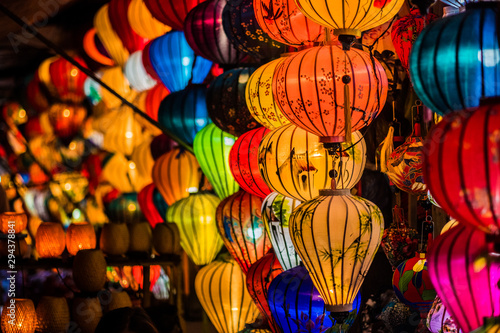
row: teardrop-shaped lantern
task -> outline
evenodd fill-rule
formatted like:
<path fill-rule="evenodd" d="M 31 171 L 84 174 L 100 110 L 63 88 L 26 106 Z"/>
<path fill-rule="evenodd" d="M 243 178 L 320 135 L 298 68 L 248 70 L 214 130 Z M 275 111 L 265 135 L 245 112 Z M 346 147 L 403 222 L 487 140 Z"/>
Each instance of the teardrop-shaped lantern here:
<path fill-rule="evenodd" d="M 94 18 L 94 26 L 98 36 L 108 54 L 116 64 L 120 66 L 124 66 L 130 54 L 126 47 L 124 45 L 117 33 L 113 28 L 108 14 L 109 12 L 109 4 L 105 4 L 98 10 Z"/>
<path fill-rule="evenodd" d="M 53 104 L 50 108 L 48 113 L 49 121 L 53 129 L 55 135 L 61 138 L 68 138 L 73 137 L 76 133 L 80 131 L 87 114 L 86 110 L 83 106 L 74 104 Z"/>
<path fill-rule="evenodd" d="M 139 50 L 130 55 L 125 65 L 125 75 L 128 80 L 130 84 L 135 90 L 139 91 L 143 91 L 148 90 L 154 87 L 158 83 L 155 79 L 148 74 L 142 62 L 142 50 Z"/>
<path fill-rule="evenodd" d="M 236 138 L 233 136 L 220 130 L 215 124 L 209 124 L 196 135 L 193 146 L 195 156 L 202 170 L 212 185 L 219 198 L 223 199 L 238 191 L 239 187 L 230 171 L 229 162 L 229 154 L 232 146 L 234 145 Z"/>
<path fill-rule="evenodd" d="M 155 18 L 161 22 L 173 28 L 171 29 L 182 31 L 183 27 L 184 21 L 188 13 L 199 4 L 205 0 L 184 0 L 174 1 L 152 0 L 144 0 L 147 7 L 153 16 Z"/>
<path fill-rule="evenodd" d="M 259 148 L 259 165 L 261 174 L 270 189 L 288 197 L 303 201 L 311 199 L 319 195 L 319 189 L 331 188 L 332 175 L 334 175 L 337 189 L 354 187 L 361 177 L 366 161 L 366 145 L 361 133 L 355 131 L 352 135 L 354 145 L 345 143 L 341 144 L 341 151 L 331 155 L 320 141 L 319 137 L 293 125 L 289 124 L 273 130 L 264 137 Z"/>
<path fill-rule="evenodd" d="M 61 57 L 60 57 L 49 65 L 50 83 L 53 86 L 56 93 L 56 98 L 65 102 L 76 103 L 80 103 L 85 97 L 83 88 L 87 75 L 81 71 L 67 60 Z M 81 65 L 87 67 L 83 59 L 79 57 L 72 58 Z"/>
<path fill-rule="evenodd" d="M 349 190 L 320 190 L 320 196 L 305 202 L 295 209 L 290 218 L 290 231 L 293 243 L 304 264 L 311 276 L 315 285 L 325 302 L 327 311 L 334 312 L 345 312 L 353 310 L 353 304 L 379 246 L 383 230 L 383 217 L 379 208 L 368 200 L 351 195 Z"/>
<path fill-rule="evenodd" d="M 140 208 L 146 218 L 150 224 L 153 229 L 156 225 L 156 224 L 165 222 L 165 219 L 164 219 L 168 206 L 159 192 L 156 187 L 153 183 L 146 186 L 138 193 L 137 197 Z"/>
<path fill-rule="evenodd" d="M 218 232 L 216 222 L 216 210 L 220 200 L 216 196 L 209 194 L 197 193 L 178 201 L 167 209 L 166 221 L 176 223 L 179 229 L 181 240 L 181 246 L 187 254 L 196 265 L 206 265 L 213 261 L 223 245 L 222 240 Z"/>
<path fill-rule="evenodd" d="M 154 182 L 160 192 L 168 205 L 170 206 L 179 200 L 187 197 L 192 193 L 198 192 L 201 179 L 201 174 L 200 167 L 194 155 L 187 151 L 181 148 L 176 148 L 166 153 L 156 160 L 152 172 Z"/>
<path fill-rule="evenodd" d="M 222 201 L 217 208 L 217 223 L 219 231 L 226 247 L 231 254 L 237 261 L 245 274 L 252 264 L 264 256 L 271 247 L 270 241 L 266 233 L 262 219 L 260 210 L 262 203 L 262 199 L 241 190 Z"/>
<path fill-rule="evenodd" d="M 131 0 L 130 4 L 128 8 L 127 16 L 129 23 L 132 28 L 136 33 L 144 38 L 153 39 L 161 36 L 170 31 L 172 29 L 167 25 L 166 25 L 154 18 L 145 3 L 145 0 Z"/>

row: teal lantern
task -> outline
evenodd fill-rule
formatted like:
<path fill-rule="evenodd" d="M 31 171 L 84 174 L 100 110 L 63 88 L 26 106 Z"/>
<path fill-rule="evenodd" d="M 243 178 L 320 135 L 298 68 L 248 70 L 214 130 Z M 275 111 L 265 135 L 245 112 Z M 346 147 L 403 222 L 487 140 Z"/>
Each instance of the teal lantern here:
<path fill-rule="evenodd" d="M 137 193 L 133 192 L 128 193 L 123 193 L 118 197 L 107 204 L 105 208 L 105 211 L 110 221 L 114 222 L 123 223 L 134 223 L 141 222 L 146 220 L 140 208 L 138 200 Z"/>

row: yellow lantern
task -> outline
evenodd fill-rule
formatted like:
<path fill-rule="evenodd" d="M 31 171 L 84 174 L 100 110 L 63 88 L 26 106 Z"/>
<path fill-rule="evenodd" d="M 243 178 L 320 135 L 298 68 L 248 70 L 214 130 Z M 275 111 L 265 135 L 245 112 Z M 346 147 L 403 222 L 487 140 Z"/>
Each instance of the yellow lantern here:
<path fill-rule="evenodd" d="M 132 96 L 135 97 L 128 81 L 120 67 L 117 66 L 103 70 L 103 72 L 101 80 L 110 87 L 123 97 L 128 100 L 133 100 Z M 120 99 L 107 90 L 102 88 L 102 100 L 107 108 L 111 109 L 119 107 L 122 103 Z"/>
<path fill-rule="evenodd" d="M 90 223 L 86 222 L 75 222 L 70 224 L 66 232 L 66 247 L 68 251 L 72 256 L 76 255 L 78 251 L 88 249 L 94 249 L 96 246 L 96 237 L 95 232 L 93 227 Z"/>
<path fill-rule="evenodd" d="M 205 194 L 200 193 L 196 194 L 192 194 L 186 198 L 178 201 L 168 208 L 166 216 L 166 221 L 176 223 L 179 229 L 181 242 L 181 246 L 196 265 L 205 265 L 212 262 L 223 245 L 223 242 L 218 232 L 216 218 L 216 211 L 217 207 L 220 202 L 219 198 L 211 194 Z"/>
<path fill-rule="evenodd" d="M 128 15 L 128 21 L 133 30 L 139 35 L 145 38 L 152 39 L 159 37 L 165 34 L 171 30 L 171 28 L 154 18 L 146 6 L 143 0 L 131 0 L 128 10 L 127 17 Z"/>
<path fill-rule="evenodd" d="M 340 153 L 338 149 L 334 154 L 330 154 L 321 142 L 319 137 L 293 125 L 289 124 L 273 130 L 264 137 L 259 148 L 259 164 L 260 172 L 268 186 L 273 190 L 287 197 L 291 197 L 303 201 L 317 197 L 320 189 L 331 189 L 332 180 L 331 176 L 334 175 L 336 189 L 353 188 L 361 178 L 366 162 L 366 143 L 359 132 L 352 133 L 352 140 L 354 145 L 342 143 Z"/>
<path fill-rule="evenodd" d="M 251 323 L 258 317 L 258 309 L 253 303 L 246 286 L 246 278 L 238 265 L 234 259 L 227 255 L 202 268 L 196 276 L 195 283 L 196 293 L 204 310 L 219 333 L 233 333 L 238 332 L 244 328 L 246 323 Z"/>
<path fill-rule="evenodd" d="M 88 179 L 78 172 L 64 172 L 53 175 L 53 180 L 49 185 L 52 195 L 57 198 L 61 201 L 67 201 L 67 197 L 74 203 L 82 201 L 86 196 L 88 192 L 88 186 L 89 184 Z"/>
<path fill-rule="evenodd" d="M 134 162 L 129 160 L 121 153 L 116 153 L 107 161 L 102 170 L 101 177 L 109 182 L 114 187 L 123 193 L 135 192 L 139 192 L 144 186 L 148 185 L 151 181 L 148 175 L 144 175 L 139 173 Z"/>
<path fill-rule="evenodd" d="M 0 231 L 5 234 L 12 233 L 16 234 L 21 232 L 27 228 L 28 220 L 26 213 L 6 212 L 0 215 Z"/>
<path fill-rule="evenodd" d="M 146 179 L 148 179 L 151 184 L 152 181 L 152 171 L 154 164 L 154 160 L 152 156 L 150 147 L 152 139 L 150 136 L 141 143 L 135 147 L 131 156 L 131 161 L 134 162 L 138 173 Z"/>
<path fill-rule="evenodd" d="M 272 61 L 260 67 L 252 74 L 248 80 L 245 93 L 246 101 L 249 111 L 256 121 L 271 130 L 283 125 L 290 123 L 290 122 L 281 111 L 273 96 L 272 87 L 272 83 L 275 70 L 287 57 L 282 57 Z"/>
<path fill-rule="evenodd" d="M 99 9 L 94 18 L 94 25 L 98 36 L 100 40 L 103 44 L 110 57 L 120 66 L 124 66 L 130 54 L 123 44 L 118 35 L 114 30 L 111 24 L 108 13 L 109 8 L 108 3 Z"/>
<path fill-rule="evenodd" d="M 65 233 L 63 228 L 60 223 L 48 222 L 44 222 L 40 224 L 37 230 L 35 239 L 36 243 L 36 248 L 38 253 L 41 258 L 54 258 L 60 256 L 63 252 L 65 248 Z"/>
<path fill-rule="evenodd" d="M 1 328 L 3 333 L 34 333 L 36 326 L 36 314 L 34 305 L 32 300 L 19 298 L 10 298 L 4 305 L 1 317 Z"/>
<path fill-rule="evenodd" d="M 127 156 L 131 155 L 135 147 L 139 145 L 144 139 L 144 137 L 141 126 L 135 121 L 134 112 L 130 107 L 124 105 L 119 110 L 113 122 L 104 133 L 103 148 L 104 149 L 111 152 L 119 152 Z"/>

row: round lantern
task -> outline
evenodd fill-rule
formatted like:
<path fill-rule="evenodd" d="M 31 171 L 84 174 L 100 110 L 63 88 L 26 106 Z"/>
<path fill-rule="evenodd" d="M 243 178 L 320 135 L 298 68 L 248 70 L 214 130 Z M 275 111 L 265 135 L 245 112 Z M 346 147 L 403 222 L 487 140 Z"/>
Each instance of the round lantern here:
<path fill-rule="evenodd" d="M 218 232 L 216 224 L 216 209 L 220 201 L 215 195 L 199 193 L 200 194 L 193 194 L 186 198 L 178 201 L 167 209 L 166 218 L 167 222 L 175 222 L 179 228 L 181 243 L 182 248 L 196 265 L 205 265 L 212 262 L 223 245 L 222 240 Z"/>
<path fill-rule="evenodd" d="M 161 103 L 164 99 L 170 92 L 161 84 L 157 84 L 154 88 L 150 89 L 146 94 L 145 102 L 145 106 L 143 110 L 147 114 L 154 120 L 158 121 L 158 114 Z"/>
<path fill-rule="evenodd" d="M 184 30 L 187 41 L 193 50 L 198 54 L 209 60 L 219 64 L 238 64 L 244 58 L 246 54 L 238 50 L 230 42 L 223 28 L 222 12 L 228 0 L 209 0 L 201 3 L 192 9 L 187 16 L 184 23 Z"/>
<path fill-rule="evenodd" d="M 54 258 L 60 256 L 63 252 L 65 248 L 65 233 L 61 224 L 53 222 L 44 222 L 40 224 L 37 230 L 35 238 L 36 242 L 36 248 L 38 253 L 41 258 Z"/>
<path fill-rule="evenodd" d="M 162 255 L 175 254 L 179 254 L 182 250 L 180 243 L 180 234 L 178 226 L 174 223 L 160 223 L 155 226 L 153 233 L 153 243 L 155 251 Z"/>
<path fill-rule="evenodd" d="M 258 24 L 254 10 L 253 4 L 253 0 L 243 0 L 239 1 L 229 1 L 224 8 L 222 16 L 223 28 L 231 43 L 241 51 L 246 53 L 256 59 L 263 60 L 269 60 L 277 57 L 282 53 L 287 51 L 286 46 L 271 39 Z"/>
<path fill-rule="evenodd" d="M 50 63 L 49 67 L 50 83 L 56 93 L 55 97 L 61 101 L 73 103 L 77 103 L 82 102 L 85 97 L 83 88 L 85 80 L 87 79 L 87 75 L 85 74 L 67 60 L 59 56 L 58 59 Z M 87 68 L 87 66 L 81 57 L 73 57 L 73 59 L 81 65 Z"/>
<path fill-rule="evenodd" d="M 173 29 L 182 31 L 184 22 L 188 13 L 199 4 L 205 0 L 189 0 L 173 1 L 151 0 L 144 0 L 147 7 L 153 16 L 155 18 L 161 22 L 169 26 Z"/>
<path fill-rule="evenodd" d="M 469 332 L 481 326 L 486 318 L 500 315 L 500 290 L 498 283 L 500 276 L 500 265 L 497 261 L 486 258 L 491 249 L 493 244 L 487 241 L 486 234 L 479 230 L 464 225 L 460 224 L 441 235 L 436 239 L 429 254 L 429 271 L 431 280 L 439 296 L 459 328 L 465 332 Z"/>
<path fill-rule="evenodd" d="M 84 333 L 94 333 L 97 326 L 102 316 L 102 309 L 99 298 L 87 298 L 75 297 L 73 301 L 71 312 L 71 317 L 73 321 L 74 321 L 79 332 Z"/>
<path fill-rule="evenodd" d="M 251 265 L 265 255 L 271 247 L 270 241 L 266 233 L 261 217 L 261 211 L 262 199 L 241 190 L 222 201 L 217 208 L 217 225 L 225 245 L 228 250 L 238 263 L 242 269 L 245 274 Z"/>
<path fill-rule="evenodd" d="M 175 148 L 160 157 L 154 164 L 152 173 L 154 182 L 165 201 L 169 206 L 181 199 L 187 197 L 190 193 L 194 193 L 198 192 L 201 180 L 200 166 L 197 161 L 194 155 L 181 148 Z"/>
<path fill-rule="evenodd" d="M 236 138 L 228 133 L 222 131 L 213 124 L 209 124 L 196 135 L 193 146 L 194 153 L 198 161 L 203 172 L 213 186 L 219 198 L 223 199 L 238 191 L 239 187 L 230 171 L 229 162 L 229 155 L 231 148 L 235 142 Z"/>
<path fill-rule="evenodd" d="M 154 18 L 144 2 L 146 0 L 131 0 L 130 4 L 128 8 L 127 16 L 129 24 L 136 33 L 144 38 L 152 39 L 159 37 L 163 35 L 171 30 L 171 28 Z"/>
<path fill-rule="evenodd" d="M 171 92 L 182 90 L 189 84 L 202 84 L 212 66 L 212 62 L 196 55 L 187 42 L 183 32 L 181 31 L 173 31 L 151 41 L 146 47 L 143 54 L 143 62 L 150 75 L 157 77 L 161 80 L 166 88 Z"/>
<path fill-rule="evenodd" d="M 164 217 L 168 206 L 161 195 L 160 196 L 161 201 L 164 207 L 161 212 L 157 209 L 155 199 L 155 193 L 159 194 L 154 183 L 152 183 L 144 187 L 138 194 L 138 202 L 141 210 L 152 227 L 154 228 L 156 224 L 164 222 Z"/>
<path fill-rule="evenodd" d="M 119 94 L 126 99 L 128 99 L 133 96 L 133 92 L 128 81 L 123 72 L 121 67 L 116 66 L 109 68 L 103 70 L 103 74 L 101 80 Z M 121 100 L 106 89 L 101 89 L 101 95 L 102 100 L 107 108 L 111 109 L 118 108 L 122 104 Z"/>
<path fill-rule="evenodd" d="M 112 29 L 114 30 L 127 50 L 131 54 L 136 51 L 143 49 L 148 40 L 148 39 L 142 37 L 135 32 L 132 28 L 127 18 L 130 4 L 131 4 L 131 0 L 111 0 L 108 4 L 108 14 Z"/>
<path fill-rule="evenodd" d="M 107 264 L 104 255 L 101 250 L 89 249 L 79 251 L 74 258 L 73 263 L 73 279 L 77 287 L 84 292 L 98 292 L 103 288 L 106 281 L 106 270 Z"/>
<path fill-rule="evenodd" d="M 412 258 L 417 250 L 419 237 L 417 230 L 413 228 L 409 228 L 405 222 L 398 223 L 396 218 L 394 218 L 393 222 L 389 228 L 385 229 L 383 235 L 381 243 L 382 248 L 389 262 L 394 270 L 403 262 L 408 259 Z"/>
<path fill-rule="evenodd" d="M 68 305 L 66 299 L 62 297 L 42 296 L 36 308 L 36 331 L 42 333 L 46 333 L 63 332 L 67 331 L 70 321 L 70 314 Z"/>
<path fill-rule="evenodd" d="M 482 97 L 500 96 L 500 84 L 484 84 L 488 82 L 496 82 L 500 74 L 500 60 L 497 25 L 497 7 L 493 4 L 478 3 L 469 5 L 468 10 L 460 14 L 449 16 L 431 23 L 420 35 L 414 44 L 410 58 L 410 73 L 415 91 L 424 104 L 433 111 L 441 115 L 457 110 L 478 106 Z M 477 38 L 480 31 L 481 37 Z"/>
<path fill-rule="evenodd" d="M 173 148 L 178 145 L 169 137 L 164 134 L 162 134 L 153 138 L 150 145 L 151 154 L 153 158 L 155 161 L 163 155 L 173 149 Z"/>
<path fill-rule="evenodd" d="M 28 222 L 27 214 L 23 213 L 9 212 L 5 212 L 0 215 L 0 231 L 5 234 L 12 233 L 16 234 L 20 233 L 27 228 Z"/>
<path fill-rule="evenodd" d="M 500 105 L 486 105 L 478 108 L 450 115 L 444 118 L 429 135 L 429 138 L 424 147 L 425 159 L 423 170 L 423 176 L 434 198 L 448 214 L 452 216 L 462 223 L 476 227 L 486 232 L 496 234 L 500 226 L 500 210 L 497 205 L 500 200 L 500 193 L 497 189 L 500 185 L 500 159 L 498 149 L 500 126 Z"/>
<path fill-rule="evenodd" d="M 250 266 L 246 275 L 246 282 L 248 291 L 257 307 L 273 332 L 280 333 L 281 329 L 277 324 L 270 311 L 270 308 L 268 304 L 268 288 L 274 278 L 284 271 L 273 252 L 271 250 L 270 252 Z"/>
<path fill-rule="evenodd" d="M 114 29 L 111 23 L 109 15 L 109 4 L 105 4 L 99 9 L 94 18 L 94 27 L 100 42 L 102 43 L 106 51 L 115 63 L 120 66 L 124 66 L 130 54 Z M 100 59 L 104 56 L 98 52 L 98 59 Z M 106 65 L 109 65 L 109 61 L 103 59 Z"/>
<path fill-rule="evenodd" d="M 152 241 L 153 241 L 152 231 L 151 227 L 148 222 L 141 222 L 137 223 L 128 224 L 127 226 L 129 230 L 130 239 L 128 251 L 130 253 L 136 254 L 141 253 L 150 253 L 153 245 Z"/>
<path fill-rule="evenodd" d="M 66 104 L 54 104 L 50 107 L 48 116 L 50 124 L 53 128 L 55 135 L 61 138 L 68 138 L 74 136 L 78 132 L 79 132 L 86 117 L 87 113 L 86 109 L 82 106 L 78 105 Z"/>
<path fill-rule="evenodd" d="M 208 124 L 211 123 L 207 110 L 206 99 L 207 90 L 205 86 L 199 85 L 186 88 L 183 90 L 175 92 L 165 97 L 159 106 L 158 115 L 158 121 L 185 143 L 191 146 L 193 143 L 195 135 Z"/>
<path fill-rule="evenodd" d="M 225 256 L 202 268 L 196 276 L 195 283 L 196 294 L 203 308 L 218 332 L 223 333 L 228 333 L 237 332 L 245 327 L 245 323 L 253 322 L 256 318 L 258 314 L 258 310 L 253 303 L 245 285 L 245 276 L 234 260 L 228 256 Z"/>
<path fill-rule="evenodd" d="M 431 333 L 440 333 L 444 332 L 455 333 L 462 333 L 462 330 L 458 329 L 453 319 L 443 304 L 439 296 L 436 297 L 428 314 L 426 322 L 427 327 Z"/>
<path fill-rule="evenodd" d="M 76 255 L 78 251 L 86 249 L 94 249 L 96 246 L 96 237 L 95 233 L 94 228 L 90 223 L 86 222 L 74 222 L 70 224 L 66 232 L 66 247 L 68 251 L 72 256 Z"/>
<path fill-rule="evenodd" d="M 338 45 L 327 45 L 309 49 L 293 54 L 277 67 L 273 79 L 273 95 L 284 115 L 294 124 L 320 137 L 321 142 L 344 142 L 349 132 L 345 129 L 350 127 L 353 131 L 357 131 L 370 123 L 382 109 L 386 100 L 388 88 L 387 76 L 381 64 L 367 53 L 357 49 L 344 50 Z"/>
<path fill-rule="evenodd" d="M 254 69 L 250 68 L 236 68 L 225 72 L 217 77 L 210 85 L 207 92 L 207 104 L 210 117 L 217 126 L 224 131 L 236 136 L 242 135 L 244 133 L 259 126 L 248 110 L 245 100 L 245 90 L 247 82 Z"/>
<path fill-rule="evenodd" d="M 258 154 L 259 145 L 263 138 L 269 131 L 266 128 L 262 127 L 247 132 L 238 138 L 230 151 L 229 158 L 231 172 L 235 180 L 240 186 L 244 190 L 251 194 L 257 195 L 262 198 L 266 197 L 271 191 L 263 179 L 259 171 Z"/>
<path fill-rule="evenodd" d="M 106 254 L 112 256 L 119 256 L 124 255 L 127 251 L 129 247 L 130 240 L 130 236 L 127 224 L 123 223 L 105 223 L 101 229 L 100 238 L 100 249 Z"/>
<path fill-rule="evenodd" d="M 332 175 L 334 177 L 336 189 L 350 188 L 354 187 L 360 179 L 366 162 L 366 144 L 360 132 L 353 132 L 353 141 L 354 145 L 343 143 L 340 150 L 331 155 L 321 142 L 319 137 L 293 125 L 289 124 L 273 130 L 264 137 L 259 148 L 259 162 L 260 172 L 264 180 L 271 189 L 285 196 L 294 198 L 303 201 L 311 199 L 319 195 L 319 189 L 332 188 Z"/>
<path fill-rule="evenodd" d="M 106 212 L 111 222 L 130 223 L 135 223 L 143 220 L 144 218 L 143 214 L 140 208 L 137 197 L 137 193 L 132 192 L 130 193 L 123 193 L 118 197 L 109 202 L 106 207 Z"/>
<path fill-rule="evenodd" d="M 280 194 L 273 192 L 264 199 L 261 209 L 262 219 L 266 228 L 266 231 L 271 241 L 273 250 L 277 258 L 284 270 L 290 269 L 299 265 L 300 261 L 300 258 L 296 252 L 290 237 L 289 226 L 289 218 L 292 212 L 301 202 L 295 199 L 286 197 Z"/>
<path fill-rule="evenodd" d="M 138 91 L 143 91 L 148 90 L 154 87 L 158 82 L 148 74 L 142 62 L 142 49 L 133 53 L 128 59 L 125 65 L 125 76 L 128 80 L 131 86 Z"/>
<path fill-rule="evenodd" d="M 427 267 L 427 260 L 424 253 L 420 253 L 412 258 L 407 260 L 400 264 L 394 272 L 392 282 L 395 293 L 402 302 L 421 313 L 422 318 L 426 317 L 436 296 L 436 292 L 430 279 Z"/>
<path fill-rule="evenodd" d="M 351 195 L 348 189 L 342 190 L 321 190 L 319 196 L 302 204 L 295 209 L 290 218 L 290 232 L 295 249 L 301 258 L 322 298 L 325 302 L 327 311 L 334 312 L 345 312 L 353 310 L 353 303 L 379 246 L 383 230 L 383 217 L 379 208 L 369 201 L 365 199 Z"/>
<path fill-rule="evenodd" d="M 34 305 L 32 300 L 20 298 L 9 298 L 4 305 L 0 320 L 2 332 L 7 333 L 34 333 L 36 328 L 36 314 Z"/>

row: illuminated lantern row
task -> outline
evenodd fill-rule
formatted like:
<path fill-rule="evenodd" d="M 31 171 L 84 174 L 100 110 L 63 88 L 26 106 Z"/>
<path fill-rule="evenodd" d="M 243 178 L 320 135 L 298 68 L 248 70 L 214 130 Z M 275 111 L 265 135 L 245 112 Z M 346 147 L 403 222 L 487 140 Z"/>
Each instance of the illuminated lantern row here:
<path fill-rule="evenodd" d="M 161 22 L 169 26 L 173 29 L 182 31 L 183 27 L 184 21 L 188 13 L 199 4 L 205 0 L 186 0 L 176 1 L 170 0 L 166 1 L 160 0 L 144 0 L 147 7 L 153 16 L 155 18 Z"/>
<path fill-rule="evenodd" d="M 487 258 L 492 245 L 486 241 L 486 234 L 479 230 L 460 224 L 436 238 L 429 255 L 428 263 L 431 280 L 439 296 L 459 328 L 465 332 L 469 332 L 481 326 L 485 318 L 493 317 L 500 315 L 500 290 L 498 283 L 500 276 L 500 263 Z"/>
<path fill-rule="evenodd" d="M 88 76 L 82 72 L 75 66 L 65 59 L 60 57 L 49 64 L 49 69 L 50 81 L 48 84 L 52 87 L 48 90 L 56 92 L 55 97 L 64 102 L 77 103 L 82 102 L 85 97 L 83 89 L 84 83 Z M 87 66 L 81 57 L 73 57 L 73 59 L 81 65 L 87 68 Z"/>
<path fill-rule="evenodd" d="M 259 312 L 253 303 L 245 285 L 245 276 L 234 260 L 228 256 L 221 258 L 202 268 L 196 276 L 195 283 L 196 294 L 204 310 L 219 333 L 231 333 L 238 332 L 245 327 L 245 324 L 252 322 L 257 318 Z"/>
<path fill-rule="evenodd" d="M 353 143 L 358 142 L 355 146 L 347 143 L 341 144 L 342 152 L 331 155 L 320 141 L 319 137 L 293 125 L 289 124 L 273 130 L 264 137 L 259 148 L 259 165 L 261 174 L 270 189 L 288 197 L 303 201 L 311 199 L 319 195 L 319 189 L 331 188 L 332 175 L 334 175 L 337 189 L 354 187 L 361 177 L 366 161 L 366 143 L 359 132 L 353 132 Z"/>
<path fill-rule="evenodd" d="M 142 62 L 142 50 L 139 50 L 130 55 L 125 65 L 125 75 L 129 82 L 132 87 L 138 91 L 143 91 L 148 90 L 154 87 L 158 82 L 148 74 Z"/>
<path fill-rule="evenodd" d="M 170 31 L 171 29 L 170 27 L 155 19 L 150 12 L 145 4 L 144 0 L 131 0 L 128 9 L 127 15 L 128 21 L 133 30 L 139 35 L 144 38 L 153 39 L 161 36 Z"/>
<path fill-rule="evenodd" d="M 72 137 L 77 134 L 80 130 L 85 119 L 87 114 L 87 110 L 83 106 L 71 104 L 53 104 L 49 110 L 49 121 L 53 129 L 55 135 L 63 139 Z"/>
<path fill-rule="evenodd" d="M 500 208 L 498 204 L 500 200 L 500 160 L 498 147 L 500 126 L 500 105 L 486 105 L 481 107 L 452 114 L 444 118 L 429 135 L 424 147 L 425 159 L 423 174 L 425 179 L 434 198 L 446 212 L 462 223 L 470 225 L 490 233 L 497 233 L 500 226 Z"/>
<path fill-rule="evenodd" d="M 211 194 L 199 194 L 193 194 L 188 197 L 181 200 L 170 206 L 166 215 L 166 221 L 176 223 L 179 229 L 181 241 L 181 246 L 193 262 L 197 265 L 206 265 L 213 261 L 224 244 L 217 229 L 216 216 L 216 210 L 220 200 L 215 196 Z"/>
<path fill-rule="evenodd" d="M 245 274 L 252 264 L 264 256 L 272 246 L 266 233 L 261 216 L 260 210 L 262 203 L 262 199 L 241 190 L 222 201 L 217 208 L 217 225 L 225 245 L 229 252 L 238 263 L 242 269 Z"/>
<path fill-rule="evenodd" d="M 273 95 L 284 115 L 294 124 L 320 137 L 321 142 L 344 142 L 346 135 L 346 122 L 345 111 L 346 103 L 350 108 L 350 124 L 353 131 L 357 131 L 370 123 L 381 111 L 386 101 L 388 86 L 387 77 L 381 64 L 376 60 L 372 60 L 369 54 L 357 49 L 343 50 L 341 46 L 335 45 L 328 45 L 304 50 L 293 54 L 277 67 L 273 80 Z"/>
<path fill-rule="evenodd" d="M 379 208 L 369 201 L 352 195 L 349 190 L 321 190 L 319 196 L 302 204 L 295 209 L 290 218 L 290 232 L 295 249 L 301 258 L 322 298 L 325 302 L 327 311 L 334 312 L 344 312 L 353 310 L 353 304 L 379 246 L 383 230 L 383 217 Z"/>
<path fill-rule="evenodd" d="M 153 229 L 156 225 L 156 224 L 165 222 L 164 218 L 167 210 L 168 206 L 159 192 L 156 188 L 155 184 L 153 183 L 144 187 L 138 194 L 138 202 L 141 210 L 150 224 Z"/>

